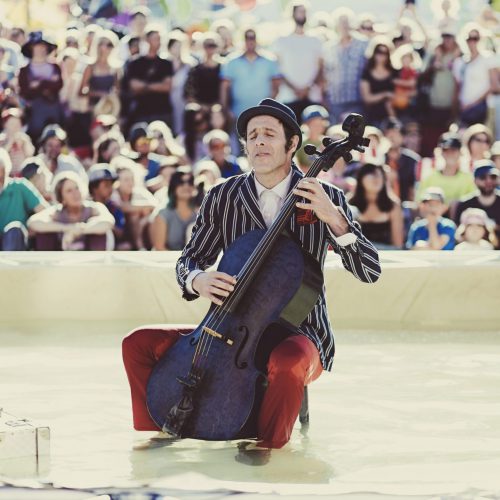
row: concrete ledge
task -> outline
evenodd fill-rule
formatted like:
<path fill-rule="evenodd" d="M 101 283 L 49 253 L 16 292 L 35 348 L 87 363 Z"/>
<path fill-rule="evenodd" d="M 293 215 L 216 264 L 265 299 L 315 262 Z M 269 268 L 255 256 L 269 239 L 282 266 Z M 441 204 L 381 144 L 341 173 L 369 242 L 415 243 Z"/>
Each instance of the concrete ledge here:
<path fill-rule="evenodd" d="M 103 252 L 81 253 L 45 252 L 4 253 L 0 254 L 0 318 L 2 328 L 18 328 L 22 324 L 86 321 L 135 325 L 146 323 L 198 323 L 206 312 L 209 302 L 203 299 L 188 302 L 181 299 L 174 271 L 179 252 Z M 339 258 L 333 253 L 328 256 L 325 269 L 325 279 L 329 308 L 334 329 L 479 330 L 498 330 L 500 323 L 500 252 L 462 253 L 456 252 L 381 252 L 383 274 L 379 281 L 372 285 L 361 283 L 343 269 Z"/>

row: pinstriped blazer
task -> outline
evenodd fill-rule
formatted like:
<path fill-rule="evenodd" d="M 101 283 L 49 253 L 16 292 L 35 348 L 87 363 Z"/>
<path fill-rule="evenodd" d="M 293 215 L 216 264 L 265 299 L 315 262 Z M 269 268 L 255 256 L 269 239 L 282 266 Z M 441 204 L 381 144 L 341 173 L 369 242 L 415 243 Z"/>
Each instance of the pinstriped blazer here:
<path fill-rule="evenodd" d="M 253 172 L 230 178 L 210 190 L 205 197 L 193 228 L 192 237 L 184 249 L 176 267 L 178 282 L 182 289 L 184 299 L 194 300 L 199 295 L 191 294 L 186 290 L 186 279 L 190 272 L 196 269 L 204 270 L 214 264 L 220 252 L 225 250 L 234 240 L 252 229 L 267 229 L 258 204 Z M 321 221 L 305 225 L 298 225 L 294 215 L 289 222 L 288 229 L 309 253 L 323 266 L 329 244 L 339 254 L 345 268 L 361 281 L 371 283 L 377 280 L 381 272 L 377 250 L 363 235 L 357 222 L 353 222 L 352 215 L 342 191 L 331 184 L 320 182 L 335 205 L 342 208 L 348 220 L 350 231 L 357 235 L 357 240 L 355 244 L 344 247 L 337 244 L 328 225 Z M 334 338 L 328 315 L 324 288 L 313 309 L 298 329 L 298 333 L 305 335 L 314 342 L 319 352 L 323 368 L 331 371 L 334 354 Z M 305 175 L 293 164 L 290 190 Z"/>

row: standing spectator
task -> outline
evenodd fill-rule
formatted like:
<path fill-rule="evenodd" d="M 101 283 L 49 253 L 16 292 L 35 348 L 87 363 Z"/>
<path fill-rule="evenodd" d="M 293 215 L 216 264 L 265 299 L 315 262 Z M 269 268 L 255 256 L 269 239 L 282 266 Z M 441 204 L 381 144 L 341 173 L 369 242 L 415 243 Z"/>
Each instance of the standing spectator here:
<path fill-rule="evenodd" d="M 500 239 L 500 194 L 497 189 L 499 184 L 500 171 L 491 160 L 480 160 L 475 162 L 474 167 L 474 180 L 478 191 L 468 197 L 461 199 L 456 208 L 454 219 L 459 224 L 463 212 L 470 208 L 474 208 L 484 210 L 488 216 L 495 224 L 495 230 L 498 242 Z"/>
<path fill-rule="evenodd" d="M 481 38 L 481 27 L 472 23 L 465 26 L 463 31 L 469 54 L 454 61 L 453 72 L 459 88 L 460 120 L 464 126 L 468 126 L 478 123 L 485 123 L 487 115 L 487 106 L 486 99 L 494 85 L 495 72 L 494 71 L 495 59 L 490 54 L 480 50 L 479 45 Z"/>
<path fill-rule="evenodd" d="M 442 134 L 447 131 L 454 117 L 456 101 L 456 84 L 453 72 L 454 61 L 461 56 L 461 50 L 456 40 L 454 28 L 448 26 L 443 28 L 441 32 L 441 42 L 435 49 L 422 76 L 429 86 L 429 92 L 428 113 L 422 115 L 423 130 L 422 147 L 424 155 L 431 155 L 434 148 Z"/>
<path fill-rule="evenodd" d="M 1 117 L 2 119 L 3 131 L 0 135 L 0 147 L 4 148 L 8 153 L 11 160 L 12 166 L 11 176 L 17 176 L 20 172 L 23 161 L 27 158 L 33 156 L 35 150 L 30 138 L 27 134 L 23 132 L 22 125 L 22 111 L 17 108 L 9 108 L 2 112 Z"/>
<path fill-rule="evenodd" d="M 334 26 L 339 38 L 326 44 L 324 53 L 326 84 L 326 91 L 333 123 L 341 123 L 348 113 L 363 113 L 363 104 L 360 91 L 360 83 L 366 60 L 365 55 L 368 44 L 368 40 L 354 31 L 355 16 L 353 11 L 343 7 L 334 11 L 333 15 L 335 22 Z"/>
<path fill-rule="evenodd" d="M 456 226 L 453 221 L 443 216 L 447 208 L 445 202 L 443 190 L 435 187 L 429 187 L 423 194 L 420 200 L 420 214 L 422 218 L 411 225 L 406 244 L 407 249 L 412 250 L 453 250 L 455 246 L 455 236 Z"/>
<path fill-rule="evenodd" d="M 30 32 L 28 41 L 22 46 L 22 52 L 30 61 L 28 65 L 22 68 L 19 73 L 19 80 L 20 94 L 26 101 L 28 109 L 28 133 L 34 142 L 38 139 L 44 127 L 50 123 L 62 123 L 63 117 L 62 108 L 59 98 L 59 93 L 63 85 L 60 66 L 47 60 L 49 56 L 58 46 L 50 40 L 39 31 Z"/>
<path fill-rule="evenodd" d="M 193 164 L 195 163 L 205 156 L 206 156 L 207 152 L 203 139 L 210 127 L 208 111 L 207 111 L 200 105 L 196 103 L 187 103 L 185 110 L 185 128 L 184 133 L 177 138 L 185 149 L 189 161 Z"/>
<path fill-rule="evenodd" d="M 119 49 L 119 57 L 124 62 L 131 58 L 130 57 L 138 54 L 143 55 L 147 54 L 148 48 L 145 31 L 152 12 L 144 5 L 138 6 L 134 7 L 130 13 L 130 17 L 128 33 L 120 40 Z"/>
<path fill-rule="evenodd" d="M 172 108 L 170 94 L 172 84 L 173 68 L 172 62 L 162 58 L 158 55 L 161 47 L 161 36 L 159 30 L 155 28 L 149 28 L 146 32 L 146 39 L 150 46 L 147 55 L 140 56 L 130 62 L 127 68 L 127 78 L 133 99 L 129 109 L 129 117 L 131 123 L 142 121 L 150 122 L 154 120 L 162 120 L 171 126 Z"/>
<path fill-rule="evenodd" d="M 227 57 L 234 50 L 233 41 L 233 36 L 232 36 L 235 31 L 235 26 L 233 22 L 229 19 L 221 19 L 214 22 L 211 26 L 210 31 L 215 32 L 221 39 L 222 44 L 221 44 L 219 52 L 222 57 Z"/>
<path fill-rule="evenodd" d="M 230 139 L 228 134 L 222 130 L 216 130 L 209 131 L 203 138 L 203 142 L 208 151 L 208 155 L 201 160 L 213 160 L 218 167 L 222 178 L 228 178 L 237 175 L 242 174 L 243 172 L 238 162 L 237 158 L 230 154 Z"/>
<path fill-rule="evenodd" d="M 214 33 L 209 32 L 204 34 L 203 41 L 203 58 L 200 63 L 192 67 L 188 76 L 185 87 L 185 97 L 188 102 L 196 102 L 202 105 L 211 106 L 219 102 L 221 82 L 220 78 L 221 62 L 218 52 L 221 42 L 220 37 Z"/>
<path fill-rule="evenodd" d="M 404 241 L 403 228 L 403 215 L 399 199 L 387 189 L 387 177 L 383 166 L 368 163 L 361 166 L 357 175 L 357 184 L 354 192 L 348 202 L 359 210 L 357 219 L 361 226 L 363 234 L 379 249 L 401 249 Z"/>
<path fill-rule="evenodd" d="M 173 72 L 171 94 L 171 99 L 173 110 L 173 118 L 172 122 L 174 134 L 177 135 L 184 129 L 184 110 L 186 102 L 185 100 L 184 91 L 189 72 L 196 62 L 195 59 L 186 55 L 184 47 L 187 41 L 187 37 L 181 31 L 177 30 L 170 34 L 167 45 L 168 55 L 168 59 L 172 64 Z"/>
<path fill-rule="evenodd" d="M 245 44 L 245 51 L 241 54 L 232 57 L 222 65 L 221 72 L 222 83 L 221 88 L 221 103 L 225 112 L 233 119 L 238 116 L 246 109 L 257 104 L 262 99 L 268 97 L 276 98 L 280 80 L 280 74 L 276 60 L 266 57 L 257 50 L 257 39 L 255 30 L 248 29 L 244 32 Z"/>
<path fill-rule="evenodd" d="M 126 224 L 125 214 L 118 205 L 111 198 L 113 191 L 113 183 L 117 180 L 118 176 L 112 167 L 106 163 L 99 163 L 94 165 L 88 170 L 89 186 L 89 194 L 93 201 L 103 204 L 114 217 L 114 224 L 113 228 L 114 242 L 113 249 L 120 249 L 120 243 L 123 238 Z"/>
<path fill-rule="evenodd" d="M 40 250 L 105 250 L 107 240 L 106 233 L 112 229 L 115 220 L 104 205 L 91 201 L 86 201 L 87 187 L 79 176 L 71 171 L 59 173 L 54 180 L 54 195 L 58 204 L 47 208 L 32 216 L 28 221 L 28 228 L 35 233 L 35 249 Z"/>
<path fill-rule="evenodd" d="M 40 138 L 40 143 L 39 156 L 54 176 L 63 171 L 72 171 L 78 174 L 86 184 L 87 180 L 86 171 L 76 157 L 68 154 L 63 154 L 63 149 L 66 145 L 67 136 L 65 131 L 58 125 L 47 125 L 44 129 Z"/>
<path fill-rule="evenodd" d="M 390 167 L 389 184 L 392 190 L 395 194 L 402 202 L 415 200 L 415 194 L 416 171 L 418 163 L 421 159 L 419 155 L 409 149 L 403 147 L 404 138 L 402 123 L 395 119 L 389 119 L 384 125 L 384 135 L 389 140 L 390 146 L 385 159 L 386 164 Z"/>
<path fill-rule="evenodd" d="M 497 242 L 494 232 L 492 230 L 492 221 L 488 217 L 485 211 L 477 208 L 467 208 L 462 214 L 460 220 L 460 225 L 457 229 L 456 234 L 456 239 L 460 242 L 456 245 L 455 250 L 466 251 L 489 250 L 494 250 Z"/>
<path fill-rule="evenodd" d="M 421 180 L 417 192 L 417 199 L 421 199 L 427 189 L 431 187 L 439 187 L 444 192 L 444 202 L 449 205 L 457 202 L 463 197 L 474 192 L 476 190 L 471 172 L 460 171 L 461 147 L 461 142 L 459 138 L 452 133 L 445 133 L 440 140 L 439 145 L 444 163 L 443 165 L 436 165 L 436 168 L 428 175 Z"/>
<path fill-rule="evenodd" d="M 47 204 L 40 194 L 29 182 L 22 178 L 18 179 L 13 179 L 9 177 L 11 169 L 11 164 L 9 156 L 5 149 L 0 148 L 0 249 L 4 251 L 19 251 L 27 249 L 27 240 L 28 234 L 26 228 L 26 224 L 29 216 L 33 213 L 37 213 L 43 210 Z"/>
<path fill-rule="evenodd" d="M 293 33 L 287 36 L 278 38 L 273 45 L 273 50 L 277 56 L 282 77 L 282 81 L 277 99 L 291 107 L 297 117 L 301 116 L 303 110 L 309 105 L 323 102 L 323 64 L 321 39 L 305 34 L 305 27 L 307 20 L 307 12 L 305 2 L 295 1 L 291 4 L 293 21 L 295 25 Z"/>
<path fill-rule="evenodd" d="M 391 54 L 393 47 L 391 42 L 383 37 L 374 37 L 370 42 L 367 52 L 367 62 L 362 74 L 360 85 L 361 94 L 364 104 L 368 123 L 379 128 L 382 122 L 389 117 L 394 117 L 395 115 L 392 105 L 392 101 L 394 96 L 394 80 L 397 76 L 397 72 L 392 65 L 391 60 Z"/>
<path fill-rule="evenodd" d="M 152 224 L 150 228 L 150 234 L 152 245 L 154 250 L 182 250 L 187 242 L 187 228 L 196 221 L 196 216 L 194 178 L 191 170 L 185 167 L 181 167 L 172 175 L 168 189 L 168 202 L 166 206 L 161 208 L 155 213 Z"/>
<path fill-rule="evenodd" d="M 91 53 L 92 59 L 84 70 L 79 92 L 81 96 L 87 97 L 89 106 L 92 110 L 102 100 L 108 96 L 112 95 L 116 100 L 119 87 L 119 70 L 118 61 L 114 60 L 112 56 L 113 51 L 116 49 L 118 42 L 116 35 L 111 31 L 107 30 L 103 30 L 95 36 Z"/>

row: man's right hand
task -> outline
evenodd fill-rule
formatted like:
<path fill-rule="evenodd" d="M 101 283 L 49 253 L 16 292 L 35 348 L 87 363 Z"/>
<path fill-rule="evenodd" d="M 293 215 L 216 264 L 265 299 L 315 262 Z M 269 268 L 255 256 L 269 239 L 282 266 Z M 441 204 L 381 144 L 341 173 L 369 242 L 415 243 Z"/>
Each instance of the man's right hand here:
<path fill-rule="evenodd" d="M 207 298 L 217 305 L 222 305 L 221 297 L 227 297 L 234 289 L 236 282 L 235 278 L 225 273 L 217 271 L 211 271 L 207 272 L 203 272 L 196 275 L 191 284 L 193 289 L 201 296 Z"/>

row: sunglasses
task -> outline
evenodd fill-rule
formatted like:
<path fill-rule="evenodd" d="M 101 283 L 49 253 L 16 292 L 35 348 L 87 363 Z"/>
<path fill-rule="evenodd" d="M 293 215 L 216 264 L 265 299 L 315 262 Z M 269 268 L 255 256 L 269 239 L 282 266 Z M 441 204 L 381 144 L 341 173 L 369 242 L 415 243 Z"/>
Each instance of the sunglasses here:
<path fill-rule="evenodd" d="M 104 46 L 108 48 L 114 48 L 114 45 L 110 42 L 101 42 L 97 45 L 102 46 Z"/>
<path fill-rule="evenodd" d="M 490 143 L 489 139 L 486 139 L 478 137 L 474 137 L 470 140 L 472 141 L 484 144 L 490 144 Z"/>
<path fill-rule="evenodd" d="M 469 42 L 478 42 L 480 39 L 480 37 L 474 36 L 470 36 L 466 39 L 468 43 Z"/>
<path fill-rule="evenodd" d="M 256 40 L 256 36 L 255 36 L 249 35 L 251 36 L 245 36 L 245 40 L 249 40 L 252 41 Z"/>
<path fill-rule="evenodd" d="M 215 150 L 221 150 L 225 148 L 226 146 L 227 145 L 221 142 L 217 142 L 215 143 L 211 143 L 209 147 L 210 149 Z"/>
<path fill-rule="evenodd" d="M 378 48 L 375 50 L 375 54 L 378 54 L 389 55 L 389 51 L 385 49 Z"/>
<path fill-rule="evenodd" d="M 218 47 L 219 46 L 215 43 L 206 43 L 205 45 L 204 43 L 204 48 L 210 49 L 214 49 Z"/>
<path fill-rule="evenodd" d="M 486 180 L 487 179 L 494 180 L 494 181 L 498 180 L 498 175 L 494 174 L 480 174 L 482 175 L 477 175 L 476 178 L 482 181 Z"/>
<path fill-rule="evenodd" d="M 194 178 L 190 178 L 188 179 L 180 180 L 179 183 L 179 185 L 189 185 L 193 186 L 194 184 Z"/>
<path fill-rule="evenodd" d="M 360 26 L 360 29 L 366 31 L 374 31 L 374 30 L 373 26 Z"/>
<path fill-rule="evenodd" d="M 151 139 L 147 137 L 142 137 L 138 139 L 137 139 L 135 143 L 136 147 L 137 146 L 149 145 L 149 144 L 151 141 Z"/>

